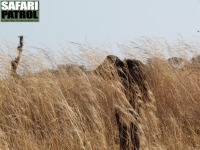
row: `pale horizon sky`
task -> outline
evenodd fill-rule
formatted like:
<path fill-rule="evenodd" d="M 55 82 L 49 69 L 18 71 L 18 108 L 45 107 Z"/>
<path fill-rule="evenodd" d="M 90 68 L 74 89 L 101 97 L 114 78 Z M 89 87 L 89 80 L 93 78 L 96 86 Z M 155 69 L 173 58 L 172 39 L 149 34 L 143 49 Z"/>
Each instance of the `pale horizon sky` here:
<path fill-rule="evenodd" d="M 17 35 L 24 35 L 27 44 L 37 46 L 41 44 L 47 45 L 50 47 L 70 41 L 81 43 L 88 41 L 92 43 L 113 42 L 133 41 L 141 37 L 160 37 L 172 41 L 176 39 L 179 34 L 188 39 L 200 38 L 200 32 L 196 32 L 200 29 L 200 0 L 150 0 L 98 0 L 100 1 L 88 0 L 81 1 L 75 0 L 62 0 L 58 1 L 48 0 L 49 1 L 40 0 L 40 23 L 4 23 L 0 22 L 0 41 L 6 40 L 11 42 L 18 43 Z"/>

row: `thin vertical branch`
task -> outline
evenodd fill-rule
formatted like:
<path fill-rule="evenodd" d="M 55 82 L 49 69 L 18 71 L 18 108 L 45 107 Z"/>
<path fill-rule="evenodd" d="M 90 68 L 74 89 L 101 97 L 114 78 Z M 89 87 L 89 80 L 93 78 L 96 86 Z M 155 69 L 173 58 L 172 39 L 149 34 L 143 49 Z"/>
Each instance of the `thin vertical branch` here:
<path fill-rule="evenodd" d="M 18 67 L 21 56 L 23 49 L 24 44 L 23 41 L 23 36 L 19 36 L 20 41 L 19 42 L 19 46 L 17 48 L 18 52 L 18 56 L 11 62 L 11 76 L 13 77 L 17 77 L 18 76 L 17 73 L 17 67 Z"/>

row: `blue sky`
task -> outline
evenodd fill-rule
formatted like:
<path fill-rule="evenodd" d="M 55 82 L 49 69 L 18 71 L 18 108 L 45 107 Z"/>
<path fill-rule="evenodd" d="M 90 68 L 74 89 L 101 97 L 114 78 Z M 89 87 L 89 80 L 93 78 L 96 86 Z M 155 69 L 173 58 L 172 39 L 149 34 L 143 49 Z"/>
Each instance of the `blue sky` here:
<path fill-rule="evenodd" d="M 197 32 L 200 28 L 200 0 L 125 0 L 61 0 L 57 1 L 49 0 L 40 0 L 40 23 L 0 23 L 0 40 L 7 40 L 16 43 L 18 42 L 17 35 L 25 35 L 27 45 L 42 45 L 40 44 L 48 45 L 49 47 L 57 45 L 60 43 L 63 44 L 69 41 L 83 43 L 86 41 L 93 43 L 100 43 L 110 41 L 111 43 L 129 41 L 133 41 L 141 37 L 160 37 L 165 38 L 168 40 L 176 40 L 178 33 L 187 38 L 192 39 L 200 36 Z"/>

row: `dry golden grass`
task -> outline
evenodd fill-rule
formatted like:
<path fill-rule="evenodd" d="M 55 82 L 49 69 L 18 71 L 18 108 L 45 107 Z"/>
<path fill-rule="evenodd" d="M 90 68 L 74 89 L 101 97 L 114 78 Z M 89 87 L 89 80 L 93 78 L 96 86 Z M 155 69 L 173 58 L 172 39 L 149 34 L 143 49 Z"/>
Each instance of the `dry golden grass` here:
<path fill-rule="evenodd" d="M 114 115 L 116 106 L 126 115 L 129 111 L 130 105 L 125 95 L 121 89 L 122 85 L 117 81 L 106 81 L 98 76 L 80 71 L 77 75 L 77 69 L 75 74 L 70 73 L 70 75 L 63 71 L 59 76 L 55 76 L 45 71 L 42 76 L 39 74 L 29 74 L 25 77 L 16 80 L 11 78 L 1 80 L 0 85 L 0 126 L 1 130 L 0 143 L 0 148 L 5 149 L 9 146 L 9 149 L 30 150 L 54 149 L 56 150 L 67 149 L 71 150 L 88 149 L 110 150 L 119 149 L 119 135 L 116 121 Z M 200 70 L 192 71 L 191 65 L 188 64 L 184 70 L 178 70 L 172 69 L 168 63 L 163 59 L 152 58 L 146 65 L 146 73 L 149 85 L 155 97 L 155 103 L 157 119 L 148 117 L 148 109 L 144 110 L 146 114 L 146 127 L 149 130 L 144 130 L 145 140 L 144 144 L 146 149 L 164 149 L 168 150 L 175 149 L 200 149 L 200 84 L 199 80 Z M 156 123 L 159 133 L 155 133 L 147 123 L 151 121 Z M 30 71 L 30 66 L 27 65 L 27 70 Z M 132 119 L 127 115 L 127 118 Z M 37 65 L 43 68 L 43 66 Z"/>
<path fill-rule="evenodd" d="M 200 106 L 200 87 L 199 76 L 200 70 L 192 71 L 190 67 L 188 67 L 183 70 L 176 70 L 172 69 L 168 63 L 158 59 L 154 59 L 150 65 L 149 63 L 149 68 L 152 68 L 148 72 L 148 78 L 151 89 L 153 91 L 156 101 L 157 115 L 159 119 L 159 125 L 161 132 L 161 143 L 164 148 L 169 149 L 200 149 L 200 116 L 199 118 L 200 112 L 199 108 Z"/>

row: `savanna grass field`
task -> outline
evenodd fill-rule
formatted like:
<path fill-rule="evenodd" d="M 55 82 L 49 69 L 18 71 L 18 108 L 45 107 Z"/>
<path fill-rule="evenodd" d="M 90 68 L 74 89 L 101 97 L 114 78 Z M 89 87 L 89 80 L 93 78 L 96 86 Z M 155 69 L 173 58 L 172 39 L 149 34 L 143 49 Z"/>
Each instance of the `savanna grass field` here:
<path fill-rule="evenodd" d="M 24 47 L 18 66 L 17 71 L 18 77 L 13 77 L 10 75 L 11 67 L 11 61 L 16 57 L 17 53 L 16 45 L 13 45 L 8 42 L 1 47 L 0 56 L 1 71 L 0 94 L 0 148 L 3 150 L 120 150 L 120 141 L 119 132 L 115 116 L 115 108 L 119 108 L 127 120 L 133 120 L 132 116 L 128 113 L 130 106 L 129 101 L 126 97 L 122 86 L 119 80 L 106 80 L 92 72 L 103 62 L 107 55 L 111 54 L 109 51 L 109 46 L 93 46 L 89 44 L 82 44 L 72 43 L 76 48 L 77 53 L 64 47 L 60 47 L 59 55 L 52 54 L 48 48 L 43 48 L 29 47 L 35 51 L 29 51 L 28 47 Z M 151 90 L 154 101 L 147 107 L 143 108 L 143 116 L 140 120 L 140 149 L 159 150 L 193 150 L 200 149 L 200 59 L 198 59 L 198 53 L 200 49 L 200 43 L 189 41 L 182 39 L 174 43 L 169 43 L 164 40 L 143 39 L 134 42 L 118 44 L 119 52 L 117 56 L 123 59 L 136 59 L 141 61 L 145 66 L 144 71 L 149 88 Z M 184 64 L 184 68 L 175 68 L 169 63 L 167 59 L 174 56 L 183 58 Z"/>

